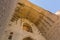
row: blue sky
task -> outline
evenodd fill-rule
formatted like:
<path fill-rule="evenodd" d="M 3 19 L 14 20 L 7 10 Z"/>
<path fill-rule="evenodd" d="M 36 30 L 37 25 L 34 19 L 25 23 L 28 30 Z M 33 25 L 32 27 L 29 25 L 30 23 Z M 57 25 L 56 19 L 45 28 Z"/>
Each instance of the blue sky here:
<path fill-rule="evenodd" d="M 60 11 L 60 0 L 28 0 L 35 4 L 49 11 L 54 13 L 58 11 L 59 9 Z"/>

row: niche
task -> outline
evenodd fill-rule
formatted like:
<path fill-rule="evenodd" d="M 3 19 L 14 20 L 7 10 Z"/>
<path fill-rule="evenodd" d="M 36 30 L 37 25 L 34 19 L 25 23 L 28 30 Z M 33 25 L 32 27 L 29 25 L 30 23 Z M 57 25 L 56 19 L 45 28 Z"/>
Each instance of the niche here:
<path fill-rule="evenodd" d="M 33 33 L 31 25 L 27 24 L 29 23 L 24 23 L 23 26 L 23 30 L 25 30 L 25 31 Z"/>
<path fill-rule="evenodd" d="M 10 34 L 8 38 L 10 40 L 12 40 L 13 32 L 10 32 Z"/>
<path fill-rule="evenodd" d="M 27 37 L 22 40 L 34 40 L 34 39 L 30 37 Z"/>

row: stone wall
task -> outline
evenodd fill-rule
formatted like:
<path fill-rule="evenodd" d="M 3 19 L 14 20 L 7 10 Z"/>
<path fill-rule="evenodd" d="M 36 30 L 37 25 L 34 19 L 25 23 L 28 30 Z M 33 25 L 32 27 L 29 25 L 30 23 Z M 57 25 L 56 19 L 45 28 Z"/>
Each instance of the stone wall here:
<path fill-rule="evenodd" d="M 6 26 L 10 20 L 12 16 L 10 16 L 14 14 L 13 13 L 15 9 L 17 1 L 18 0 L 0 0 L 0 40 L 1 40 L 1 38 L 4 33 L 3 34 L 5 28 L 6 30 L 7 26 Z M 3 40 L 3 39 L 2 38 L 2 40 Z"/>

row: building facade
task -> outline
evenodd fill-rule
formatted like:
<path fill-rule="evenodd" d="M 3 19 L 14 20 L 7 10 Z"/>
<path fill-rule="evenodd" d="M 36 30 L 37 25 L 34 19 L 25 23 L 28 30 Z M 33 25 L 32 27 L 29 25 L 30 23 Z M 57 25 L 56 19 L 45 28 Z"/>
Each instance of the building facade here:
<path fill-rule="evenodd" d="M 5 29 L 1 38 L 1 40 L 60 40 L 59 36 L 60 36 L 60 33 L 59 30 L 60 30 L 59 26 L 60 26 L 60 16 L 59 15 L 57 15 L 58 13 L 57 14 L 54 14 L 40 7 L 36 6 L 35 4 L 32 3 L 27 0 L 18 0 L 14 14 L 11 17 L 10 21 L 8 23 L 7 27 Z M 59 13 L 60 13 L 60 12 Z"/>

